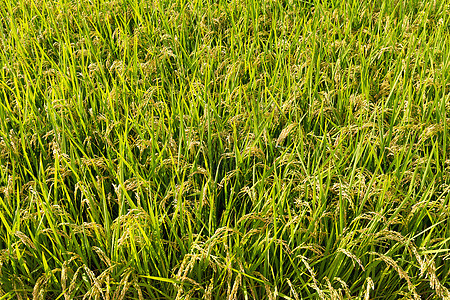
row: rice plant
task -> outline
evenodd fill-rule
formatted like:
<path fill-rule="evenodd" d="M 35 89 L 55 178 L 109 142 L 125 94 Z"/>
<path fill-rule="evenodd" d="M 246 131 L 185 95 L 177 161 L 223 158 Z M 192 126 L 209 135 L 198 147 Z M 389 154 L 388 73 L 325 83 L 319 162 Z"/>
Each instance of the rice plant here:
<path fill-rule="evenodd" d="M 190 0 L 0 0 L 0 299 L 409 299 L 450 299 L 450 0 L 343 0 Z"/>

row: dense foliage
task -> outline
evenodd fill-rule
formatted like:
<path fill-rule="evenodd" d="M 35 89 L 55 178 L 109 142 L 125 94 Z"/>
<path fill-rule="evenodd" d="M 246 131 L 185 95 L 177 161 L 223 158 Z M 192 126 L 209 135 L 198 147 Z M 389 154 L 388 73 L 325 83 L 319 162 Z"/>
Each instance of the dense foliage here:
<path fill-rule="evenodd" d="M 386 0 L 371 1 L 349 0 L 229 0 L 152 0 L 0 0 L 0 299 L 446 299 L 450 299 L 450 0 Z"/>

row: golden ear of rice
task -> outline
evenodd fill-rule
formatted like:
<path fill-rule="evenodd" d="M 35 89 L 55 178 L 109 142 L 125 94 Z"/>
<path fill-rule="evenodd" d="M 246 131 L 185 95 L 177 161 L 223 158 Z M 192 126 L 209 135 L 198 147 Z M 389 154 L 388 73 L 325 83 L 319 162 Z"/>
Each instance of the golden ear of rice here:
<path fill-rule="evenodd" d="M 281 143 L 283 143 L 285 139 L 289 136 L 290 132 L 298 125 L 294 123 L 293 123 L 284 128 L 281 132 L 276 142 L 276 146 L 278 147 Z"/>

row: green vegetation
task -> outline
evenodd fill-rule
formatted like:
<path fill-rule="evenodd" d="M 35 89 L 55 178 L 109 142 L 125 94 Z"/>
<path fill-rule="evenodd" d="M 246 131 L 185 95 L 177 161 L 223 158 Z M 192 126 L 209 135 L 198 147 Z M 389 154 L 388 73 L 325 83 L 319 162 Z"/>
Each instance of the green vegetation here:
<path fill-rule="evenodd" d="M 283 0 L 177 1 L 163 0 L 0 0 L 0 299 L 438 299 L 450 299 L 450 0 L 384 0 Z"/>

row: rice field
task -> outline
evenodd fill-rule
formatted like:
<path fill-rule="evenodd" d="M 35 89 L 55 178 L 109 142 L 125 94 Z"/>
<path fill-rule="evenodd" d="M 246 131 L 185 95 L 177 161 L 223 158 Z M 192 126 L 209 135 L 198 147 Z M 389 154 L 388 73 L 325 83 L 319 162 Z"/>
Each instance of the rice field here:
<path fill-rule="evenodd" d="M 207 300 L 290 299 L 450 299 L 450 0 L 141 0 L 0 0 L 0 299 L 203 299 Z"/>

